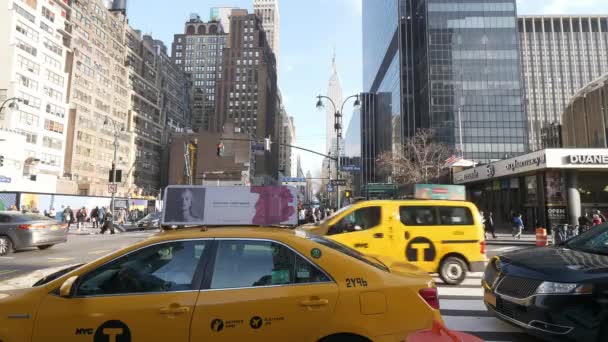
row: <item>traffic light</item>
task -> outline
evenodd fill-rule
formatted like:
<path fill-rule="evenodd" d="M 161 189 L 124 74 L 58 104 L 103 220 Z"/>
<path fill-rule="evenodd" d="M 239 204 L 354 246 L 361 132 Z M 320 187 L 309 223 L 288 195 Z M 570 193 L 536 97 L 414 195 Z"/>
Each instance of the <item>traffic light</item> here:
<path fill-rule="evenodd" d="M 216 154 L 218 157 L 222 157 L 224 154 L 224 145 L 222 143 L 218 143 L 216 147 Z"/>
<path fill-rule="evenodd" d="M 2 155 L 0 155 L 0 167 L 3 167 L 4 165 L 4 156 Z"/>
<path fill-rule="evenodd" d="M 345 191 L 344 192 L 344 197 L 346 198 L 350 198 L 352 195 L 351 191 L 347 190 Z"/>

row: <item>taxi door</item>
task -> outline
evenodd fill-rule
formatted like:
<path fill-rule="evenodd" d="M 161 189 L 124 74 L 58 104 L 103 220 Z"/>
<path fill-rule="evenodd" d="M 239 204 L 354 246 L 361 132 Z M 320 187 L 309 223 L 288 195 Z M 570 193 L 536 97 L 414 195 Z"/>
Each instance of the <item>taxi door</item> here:
<path fill-rule="evenodd" d="M 373 254 L 386 255 L 392 236 L 392 227 L 389 221 L 392 217 L 391 212 L 391 205 L 387 204 L 383 205 L 373 205 L 364 207 L 360 207 L 348 212 L 338 221 L 328 227 L 327 235 L 332 239 L 345 245 L 355 249 L 364 254 Z"/>
<path fill-rule="evenodd" d="M 207 244 L 206 240 L 163 243 L 147 247 L 121 257 L 82 274 L 73 288 L 71 297 L 60 297 L 58 291 L 51 292 L 42 302 L 36 318 L 32 342 L 52 341 L 90 341 L 119 342 L 142 341 L 167 341 L 184 342 L 189 341 L 189 333 L 190 323 L 199 291 L 202 272 L 199 271 L 199 263 Z"/>
<path fill-rule="evenodd" d="M 245 341 L 249 342 L 288 341 L 316 341 L 324 337 L 330 327 L 326 323 L 331 321 L 338 296 L 338 286 L 321 269 L 289 247 L 279 243 L 265 240 L 219 240 L 215 259 L 198 299 L 191 326 L 191 342 L 205 341 L 226 342 Z"/>
<path fill-rule="evenodd" d="M 400 220 L 395 223 L 396 228 L 395 233 L 395 250 L 400 251 L 401 255 L 398 260 L 404 260 L 414 264 L 427 272 L 436 272 L 442 256 L 442 242 L 449 233 L 444 227 L 439 226 L 439 220 L 437 214 L 437 206 L 431 205 L 407 205 L 403 204 L 397 208 Z"/>

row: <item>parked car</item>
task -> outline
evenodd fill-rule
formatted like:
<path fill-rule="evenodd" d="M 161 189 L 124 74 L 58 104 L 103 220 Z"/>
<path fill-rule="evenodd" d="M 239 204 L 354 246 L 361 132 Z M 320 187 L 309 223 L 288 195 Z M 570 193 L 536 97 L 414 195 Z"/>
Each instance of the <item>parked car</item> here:
<path fill-rule="evenodd" d="M 137 227 L 142 230 L 144 229 L 148 229 L 152 228 L 155 229 L 160 227 L 160 223 L 161 213 L 159 212 L 154 212 L 147 215 L 143 218 L 141 220 L 137 221 Z"/>
<path fill-rule="evenodd" d="M 51 247 L 56 244 L 66 242 L 68 234 L 67 224 L 63 223 L 51 218 L 36 214 L 15 212 L 11 211 L 0 211 L 0 256 L 8 255 L 16 250 L 32 247 L 37 247 L 40 249 L 46 249 Z"/>
<path fill-rule="evenodd" d="M 488 264 L 484 274 L 483 285 L 485 290 L 484 301 L 488 309 L 497 317 L 514 325 L 525 329 L 531 334 L 547 340 L 604 342 L 608 340 L 608 223 L 594 228 L 558 246 L 526 249 L 509 253 L 493 258 Z"/>

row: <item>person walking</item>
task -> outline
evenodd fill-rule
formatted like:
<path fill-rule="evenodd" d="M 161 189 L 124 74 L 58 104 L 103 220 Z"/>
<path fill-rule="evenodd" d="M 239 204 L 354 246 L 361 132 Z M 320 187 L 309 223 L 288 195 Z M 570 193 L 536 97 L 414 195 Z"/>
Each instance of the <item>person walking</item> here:
<path fill-rule="evenodd" d="M 298 225 L 302 225 L 306 223 L 306 211 L 303 207 L 299 210 L 298 215 Z"/>
<path fill-rule="evenodd" d="M 594 214 L 592 220 L 592 226 L 594 227 L 602 224 L 602 220 L 600 216 L 598 214 Z"/>
<path fill-rule="evenodd" d="M 98 213 L 99 224 L 100 226 L 103 225 L 105 218 L 106 211 L 105 207 L 102 206 L 99 210 Z"/>
<path fill-rule="evenodd" d="M 76 215 L 77 223 L 77 231 L 79 231 L 79 233 L 84 226 L 87 216 L 86 210 L 85 207 L 82 207 L 82 208 L 78 210 Z"/>
<path fill-rule="evenodd" d="M 73 212 L 69 205 L 63 210 L 62 218 L 62 222 L 64 222 L 68 224 L 67 229 L 69 232 L 73 218 Z"/>
<path fill-rule="evenodd" d="M 100 234 L 104 235 L 107 230 L 110 230 L 110 234 L 115 234 L 114 226 L 112 220 L 113 216 L 111 211 L 109 209 L 105 214 L 104 221 L 100 233 Z"/>
<path fill-rule="evenodd" d="M 100 208 L 96 207 L 91 211 L 91 215 L 90 215 L 93 226 L 93 228 L 98 229 L 99 227 L 99 209 Z"/>
<path fill-rule="evenodd" d="M 601 223 L 603 223 L 607 222 L 607 221 L 606 217 L 602 214 L 600 210 L 595 210 L 594 214 L 598 215 L 598 216 L 601 221 Z"/>
<path fill-rule="evenodd" d="M 487 237 L 488 232 L 492 234 L 492 238 L 496 239 L 497 238 L 495 234 L 495 228 L 492 214 L 493 213 L 488 211 L 484 213 L 484 230 Z"/>
<path fill-rule="evenodd" d="M 523 231 L 524 227 L 522 216 L 521 214 L 514 214 L 513 217 L 513 229 L 512 236 L 518 239 L 521 239 L 521 235 Z"/>
<path fill-rule="evenodd" d="M 56 219 L 57 215 L 57 214 L 56 210 L 52 207 L 49 212 L 49 217 L 53 219 Z"/>

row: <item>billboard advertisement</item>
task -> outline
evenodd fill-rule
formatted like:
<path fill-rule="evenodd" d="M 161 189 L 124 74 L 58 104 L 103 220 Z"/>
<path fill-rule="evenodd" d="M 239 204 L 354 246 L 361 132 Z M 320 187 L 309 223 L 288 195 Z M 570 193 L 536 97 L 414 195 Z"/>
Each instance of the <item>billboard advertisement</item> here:
<path fill-rule="evenodd" d="M 442 200 L 466 200 L 466 192 L 464 186 L 454 185 L 446 185 L 424 184 L 415 184 L 415 199 Z"/>
<path fill-rule="evenodd" d="M 297 189 L 293 187 L 280 186 L 248 187 L 233 186 L 229 187 L 181 186 L 168 186 L 165 192 L 164 205 L 162 220 L 162 225 L 200 225 L 204 226 L 227 225 L 297 225 Z"/>

